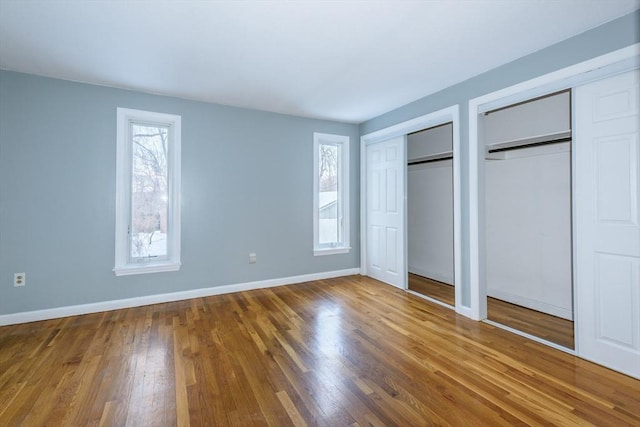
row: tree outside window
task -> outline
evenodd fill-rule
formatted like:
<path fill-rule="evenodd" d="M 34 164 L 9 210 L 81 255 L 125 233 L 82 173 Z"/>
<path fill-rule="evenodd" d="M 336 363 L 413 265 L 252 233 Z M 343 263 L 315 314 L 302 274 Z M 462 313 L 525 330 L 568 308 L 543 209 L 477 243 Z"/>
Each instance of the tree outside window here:
<path fill-rule="evenodd" d="M 130 240 L 131 238 L 130 256 L 134 258 L 167 256 L 168 181 L 168 173 L 167 160 L 169 129 L 165 127 L 131 123 L 132 151 L 132 203 Z"/>

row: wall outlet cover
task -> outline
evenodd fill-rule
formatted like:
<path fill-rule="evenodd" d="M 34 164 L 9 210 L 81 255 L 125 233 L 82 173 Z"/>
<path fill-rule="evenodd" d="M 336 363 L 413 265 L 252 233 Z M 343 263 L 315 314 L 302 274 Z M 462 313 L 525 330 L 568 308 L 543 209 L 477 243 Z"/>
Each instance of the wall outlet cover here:
<path fill-rule="evenodd" d="M 14 276 L 14 287 L 18 287 L 25 286 L 26 282 L 26 274 L 24 273 L 15 273 Z"/>

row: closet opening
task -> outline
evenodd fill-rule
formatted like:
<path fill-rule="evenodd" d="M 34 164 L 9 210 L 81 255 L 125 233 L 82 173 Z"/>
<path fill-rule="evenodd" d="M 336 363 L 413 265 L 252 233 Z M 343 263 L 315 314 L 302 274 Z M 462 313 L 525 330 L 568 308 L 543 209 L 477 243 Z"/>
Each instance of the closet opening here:
<path fill-rule="evenodd" d="M 574 323 L 572 267 L 571 120 L 571 92 L 566 90 L 487 112 L 479 117 L 479 124 L 484 133 L 485 151 L 485 236 L 487 320 L 542 339 L 568 349 L 574 349 Z"/>
<path fill-rule="evenodd" d="M 453 165 L 453 122 L 449 122 L 408 134 L 407 139 L 407 247 L 408 289 L 422 296 L 451 308 L 455 308 L 454 263 L 454 188 Z"/>

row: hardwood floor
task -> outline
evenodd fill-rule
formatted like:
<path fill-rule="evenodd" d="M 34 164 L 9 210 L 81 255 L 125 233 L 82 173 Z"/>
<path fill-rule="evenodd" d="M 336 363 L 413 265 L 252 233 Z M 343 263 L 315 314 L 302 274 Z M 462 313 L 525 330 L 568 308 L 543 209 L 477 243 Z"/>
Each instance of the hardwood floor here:
<path fill-rule="evenodd" d="M 571 321 L 489 297 L 487 301 L 487 307 L 488 319 L 512 328 L 549 341 L 570 349 L 574 349 L 574 325 Z M 455 307 L 455 291 L 453 286 L 414 274 L 409 274 L 409 289 Z"/>
<path fill-rule="evenodd" d="M 512 328 L 538 337 L 570 349 L 574 349 L 574 323 L 571 321 L 526 308 L 493 298 L 487 298 L 487 311 L 488 319 Z"/>
<path fill-rule="evenodd" d="M 315 425 L 338 426 L 408 426 L 431 425 L 476 426 L 543 425 L 640 425 L 640 382 L 565 353 L 485 324 L 457 316 L 455 312 L 369 278 L 354 276 L 289 286 L 223 295 L 0 328 L 0 426 L 122 426 Z"/>
<path fill-rule="evenodd" d="M 421 294 L 432 298 L 449 305 L 455 307 L 455 288 L 453 286 L 418 275 L 409 272 L 408 289 Z"/>

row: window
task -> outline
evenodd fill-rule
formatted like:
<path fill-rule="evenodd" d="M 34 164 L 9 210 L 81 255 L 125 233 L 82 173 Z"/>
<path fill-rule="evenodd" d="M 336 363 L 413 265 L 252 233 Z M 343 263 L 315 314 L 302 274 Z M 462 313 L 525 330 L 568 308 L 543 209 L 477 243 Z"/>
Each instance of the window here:
<path fill-rule="evenodd" d="M 180 153 L 181 116 L 118 108 L 117 116 L 116 252 L 114 273 L 119 276 L 134 274 L 171 271 L 180 269 Z"/>
<path fill-rule="evenodd" d="M 350 251 L 349 242 L 349 184 L 348 180 L 349 150 L 349 137 L 346 136 L 314 133 L 314 255 L 324 255 L 346 253 Z"/>

